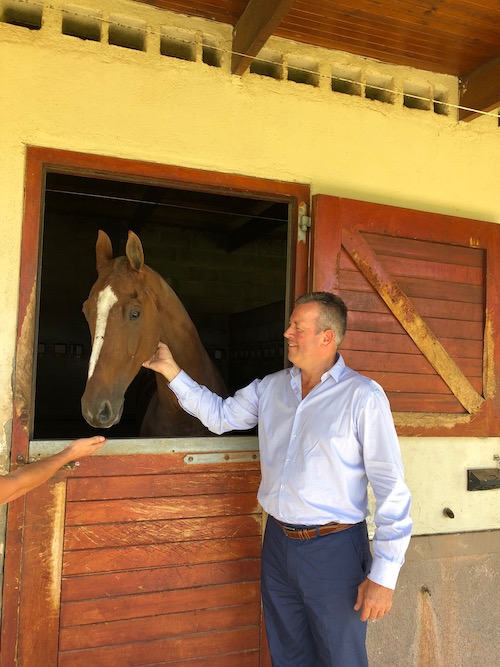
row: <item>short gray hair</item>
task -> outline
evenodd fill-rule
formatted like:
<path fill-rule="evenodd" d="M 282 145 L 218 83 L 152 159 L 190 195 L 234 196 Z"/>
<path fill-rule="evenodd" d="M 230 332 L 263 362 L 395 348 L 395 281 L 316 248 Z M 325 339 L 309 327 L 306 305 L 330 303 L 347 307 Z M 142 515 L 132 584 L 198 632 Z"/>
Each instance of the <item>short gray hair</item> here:
<path fill-rule="evenodd" d="M 343 339 L 347 328 L 347 316 L 348 310 L 346 305 L 340 297 L 330 292 L 311 292 L 298 297 L 295 302 L 295 306 L 307 303 L 317 303 L 320 307 L 320 314 L 318 318 L 317 329 L 317 334 L 322 330 L 330 329 L 334 331 L 337 348 Z"/>

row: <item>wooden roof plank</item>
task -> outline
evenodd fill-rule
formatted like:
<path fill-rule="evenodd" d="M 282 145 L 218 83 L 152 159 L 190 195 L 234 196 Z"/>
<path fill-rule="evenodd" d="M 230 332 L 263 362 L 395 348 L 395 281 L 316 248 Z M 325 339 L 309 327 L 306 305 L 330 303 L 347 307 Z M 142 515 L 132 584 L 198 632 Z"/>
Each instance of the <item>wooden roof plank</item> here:
<path fill-rule="evenodd" d="M 480 112 L 488 112 L 500 107 L 500 56 L 497 56 L 479 67 L 461 79 L 459 89 L 459 120 L 469 121 L 480 115 Z"/>
<path fill-rule="evenodd" d="M 233 31 L 233 41 L 231 70 L 233 74 L 241 75 L 246 71 L 255 57 L 275 30 L 295 0 L 250 0 L 246 8 L 237 23 Z"/>

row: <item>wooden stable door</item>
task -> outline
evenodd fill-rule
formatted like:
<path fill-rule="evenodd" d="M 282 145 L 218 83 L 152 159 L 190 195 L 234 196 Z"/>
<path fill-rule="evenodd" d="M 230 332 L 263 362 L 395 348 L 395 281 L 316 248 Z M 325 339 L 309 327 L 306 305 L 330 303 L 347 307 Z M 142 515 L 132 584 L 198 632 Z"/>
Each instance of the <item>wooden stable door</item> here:
<path fill-rule="evenodd" d="M 245 450 L 241 438 L 228 438 L 232 442 L 221 450 L 223 439 L 201 437 L 197 442 L 164 440 L 154 451 L 149 440 L 137 440 L 126 451 L 123 441 L 115 441 L 73 470 L 61 471 L 53 480 L 9 505 L 5 555 L 0 667 L 45 667 L 89 665 L 112 667 L 167 665 L 174 667 L 263 667 L 269 664 L 260 603 L 260 559 L 263 519 L 256 499 L 260 473 L 255 437 Z M 45 454 L 36 450 L 40 442 L 34 438 L 37 334 L 40 293 L 40 260 L 43 243 L 43 205 L 47 173 L 64 174 L 246 198 L 287 205 L 289 213 L 286 310 L 295 295 L 307 290 L 308 239 L 297 220 L 306 216 L 311 193 L 307 185 L 36 147 L 26 148 L 25 208 L 23 225 L 11 453 L 12 469 L 22 459 Z"/>
<path fill-rule="evenodd" d="M 26 518 L 22 554 L 19 630 L 16 664 L 28 667 L 126 667 L 136 665 L 255 667 L 269 664 L 262 620 L 260 596 L 260 560 L 262 517 L 256 498 L 260 476 L 257 452 L 210 451 L 204 444 L 204 450 L 152 455 L 98 456 L 82 461 L 78 468 L 61 474 L 26 497 Z"/>
<path fill-rule="evenodd" d="M 340 349 L 348 365 L 379 382 L 388 394 L 398 432 L 403 435 L 452 435 L 495 436 L 500 434 L 500 407 L 496 389 L 499 385 L 500 348 L 495 321 L 498 317 L 500 282 L 500 226 L 491 223 L 333 197 L 319 195 L 314 198 L 312 249 L 312 289 L 332 291 L 341 295 L 349 308 L 348 331 Z"/>

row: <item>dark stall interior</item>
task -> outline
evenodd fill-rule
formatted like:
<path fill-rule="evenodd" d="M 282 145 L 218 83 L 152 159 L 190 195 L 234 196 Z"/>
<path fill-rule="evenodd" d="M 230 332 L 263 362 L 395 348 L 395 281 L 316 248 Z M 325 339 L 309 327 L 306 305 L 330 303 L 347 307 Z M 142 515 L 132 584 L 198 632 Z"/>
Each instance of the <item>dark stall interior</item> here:
<path fill-rule="evenodd" d="M 178 295 L 197 327 L 204 345 L 221 372 L 231 393 L 255 378 L 282 368 L 284 363 L 283 333 L 285 320 L 289 210 L 287 203 L 239 195 L 55 173 L 48 173 L 46 181 L 41 264 L 34 428 L 33 439 L 70 439 L 97 432 L 81 417 L 80 401 L 85 385 L 91 348 L 90 333 L 81 309 L 97 276 L 95 266 L 95 246 L 98 230 L 103 229 L 111 237 L 115 256 L 124 254 L 128 229 L 133 230 L 141 239 L 147 264 L 163 276 Z M 144 382 L 140 375 L 153 372 L 144 369 L 128 389 L 122 421 L 105 433 L 109 437 L 137 437 L 140 425 L 137 413 L 138 393 Z"/>

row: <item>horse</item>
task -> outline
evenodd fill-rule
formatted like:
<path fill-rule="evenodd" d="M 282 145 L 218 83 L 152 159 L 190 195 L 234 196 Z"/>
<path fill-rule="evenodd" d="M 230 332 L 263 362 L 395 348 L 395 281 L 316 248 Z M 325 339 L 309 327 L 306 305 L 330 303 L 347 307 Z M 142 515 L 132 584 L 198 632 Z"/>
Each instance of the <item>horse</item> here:
<path fill-rule="evenodd" d="M 159 341 L 165 342 L 170 348 L 179 365 L 194 379 L 224 397 L 227 393 L 223 380 L 204 347 L 194 324 L 175 292 L 160 275 L 144 263 L 144 253 L 141 241 L 133 231 L 128 232 L 125 255 L 113 259 L 112 241 L 104 231 L 99 230 L 96 245 L 96 265 L 98 276 L 82 308 L 91 333 L 92 346 L 85 389 L 81 399 L 82 414 L 87 423 L 96 428 L 109 428 L 120 421 L 123 410 L 125 392 L 142 367 L 142 363 L 153 355 Z M 201 436 L 209 433 L 201 423 L 182 409 L 164 377 L 155 372 L 156 388 L 145 413 L 140 430 L 140 437 Z"/>

